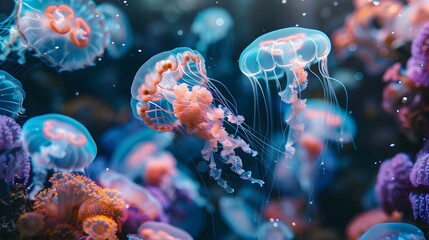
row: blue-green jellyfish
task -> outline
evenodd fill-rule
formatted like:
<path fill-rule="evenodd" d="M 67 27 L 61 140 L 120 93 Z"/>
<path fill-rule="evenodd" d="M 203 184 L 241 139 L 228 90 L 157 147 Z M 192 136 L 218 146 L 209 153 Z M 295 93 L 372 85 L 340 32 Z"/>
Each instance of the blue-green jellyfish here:
<path fill-rule="evenodd" d="M 315 75 L 322 84 L 325 97 L 328 101 L 337 103 L 336 95 L 331 84 L 332 77 L 329 77 L 327 66 L 327 57 L 331 49 L 331 44 L 329 38 L 322 32 L 316 30 L 297 27 L 291 27 L 278 30 L 264 34 L 252 42 L 242 53 L 239 60 L 239 65 L 241 72 L 249 78 L 255 91 L 260 88 L 262 83 L 268 85 L 268 81 L 274 80 L 280 90 L 279 95 L 282 101 L 289 105 L 290 111 L 286 119 L 289 129 L 285 147 L 285 154 L 288 159 L 292 159 L 295 152 L 295 144 L 304 130 L 305 124 L 299 121 L 299 118 L 306 106 L 306 100 L 301 98 L 301 91 L 305 89 L 308 83 L 308 74 L 307 70 Z M 317 63 L 319 68 L 320 76 L 309 70 L 310 66 Z M 283 90 L 280 89 L 281 81 L 286 75 L 286 84 Z M 267 100 L 270 101 L 270 95 Z"/>
<path fill-rule="evenodd" d="M 110 43 L 108 44 L 106 49 L 109 56 L 115 59 L 120 58 L 127 54 L 132 46 L 133 34 L 129 21 L 126 14 L 121 9 L 114 5 L 109 3 L 101 3 L 97 8 L 104 16 L 106 25 L 110 36 Z"/>
<path fill-rule="evenodd" d="M 109 35 L 105 24 L 103 15 L 96 9 L 95 4 L 92 0 L 49 0 L 45 1 L 33 0 L 15 0 L 18 7 L 13 19 L 14 23 L 10 30 L 8 35 L 3 40 L 3 50 L 0 54 L 0 60 L 3 60 L 12 52 L 18 55 L 18 63 L 25 64 L 25 52 L 30 51 L 34 52 L 36 56 L 44 60 L 49 65 L 55 68 L 59 71 L 70 71 L 86 67 L 94 64 L 94 60 L 104 53 L 104 51 L 109 41 Z"/>
<path fill-rule="evenodd" d="M 22 126 L 22 135 L 23 147 L 30 155 L 32 162 L 34 177 L 34 187 L 30 194 L 33 198 L 37 192 L 41 190 L 46 177 L 46 170 L 51 169 L 59 171 L 81 171 L 93 162 L 97 152 L 97 147 L 92 137 L 86 128 L 79 122 L 67 116 L 59 114 L 47 114 L 31 118 Z"/>
<path fill-rule="evenodd" d="M 373 226 L 361 236 L 358 240 L 380 240 L 384 239 L 389 240 L 426 240 L 423 233 L 420 229 L 413 225 L 406 223 L 381 223 Z"/>
<path fill-rule="evenodd" d="M 191 26 L 191 30 L 194 34 L 198 36 L 198 40 L 196 45 L 196 49 L 204 54 L 207 50 L 208 46 L 224 38 L 228 33 L 233 26 L 234 22 L 232 18 L 228 12 L 224 9 L 217 7 L 212 7 L 203 10 L 196 16 Z"/>
<path fill-rule="evenodd" d="M 25 114 L 25 108 L 23 108 L 23 102 L 26 95 L 24 91 L 20 82 L 8 73 L 0 69 L 0 115 L 9 116 L 7 117 L 16 118 L 21 114 Z"/>

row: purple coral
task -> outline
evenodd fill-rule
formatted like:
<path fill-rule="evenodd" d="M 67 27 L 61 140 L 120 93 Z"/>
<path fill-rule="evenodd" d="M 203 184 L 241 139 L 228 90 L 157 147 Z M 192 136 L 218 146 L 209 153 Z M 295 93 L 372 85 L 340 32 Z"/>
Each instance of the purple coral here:
<path fill-rule="evenodd" d="M 3 150 L 16 148 L 22 146 L 22 142 L 20 140 L 21 132 L 21 128 L 13 119 L 6 116 L 0 115 L 0 151 Z"/>
<path fill-rule="evenodd" d="M 411 204 L 411 205 L 413 212 L 414 217 L 416 220 L 420 219 L 425 222 L 429 224 L 429 210 L 428 212 L 429 206 L 429 194 L 427 193 L 411 193 L 409 197 Z"/>
<path fill-rule="evenodd" d="M 378 173 L 376 187 L 376 191 L 377 195 L 381 202 L 383 208 L 388 214 L 395 210 L 403 212 L 410 209 L 409 195 L 412 189 L 412 186 L 409 177 L 413 165 L 409 157 L 405 154 L 399 153 L 389 160 L 384 161 L 381 165 Z"/>
<path fill-rule="evenodd" d="M 422 187 L 427 187 L 429 188 L 429 153 L 423 153 L 418 155 L 415 163 L 411 171 L 410 175 L 410 179 L 413 186 L 417 187 L 424 186 Z"/>
<path fill-rule="evenodd" d="M 27 184 L 29 178 L 30 166 L 31 166 L 30 162 L 29 157 L 25 151 L 21 148 L 17 149 L 19 150 L 12 151 L 5 153 L 0 154 L 0 179 L 9 184 L 14 184 L 15 178 L 19 178 L 19 179 L 23 180 L 23 185 Z"/>
<path fill-rule="evenodd" d="M 418 34 L 414 40 L 412 44 L 411 54 L 412 54 L 411 58 L 407 61 L 407 76 L 418 86 L 429 87 L 429 65 L 427 64 L 429 59 L 429 24 L 423 25 Z"/>

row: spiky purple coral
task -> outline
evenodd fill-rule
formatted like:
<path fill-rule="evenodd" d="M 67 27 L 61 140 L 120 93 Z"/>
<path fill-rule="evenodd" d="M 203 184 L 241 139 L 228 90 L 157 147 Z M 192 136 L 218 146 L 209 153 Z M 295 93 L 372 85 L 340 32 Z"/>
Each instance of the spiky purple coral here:
<path fill-rule="evenodd" d="M 410 180 L 413 186 L 417 187 L 421 187 L 421 186 L 429 188 L 429 153 L 422 153 L 417 156 L 417 157 L 416 161 L 411 171 L 410 176 Z"/>
<path fill-rule="evenodd" d="M 429 224 L 429 210 L 428 212 L 429 206 L 429 193 L 411 193 L 409 197 L 411 204 L 411 205 L 413 212 L 414 218 L 415 220 L 419 220 L 419 219 Z"/>
<path fill-rule="evenodd" d="M 22 146 L 22 142 L 20 140 L 21 132 L 21 128 L 13 119 L 6 116 L 0 115 L 0 151 L 20 147 Z"/>
<path fill-rule="evenodd" d="M 411 51 L 412 55 L 407 63 L 407 76 L 418 86 L 429 87 L 429 63 L 428 65 L 429 57 L 429 24 L 424 24 L 413 42 Z"/>
<path fill-rule="evenodd" d="M 381 165 L 378 173 L 376 187 L 376 192 L 379 199 L 384 210 L 388 213 L 390 213 L 394 210 L 403 212 L 409 210 L 410 208 L 409 194 L 413 188 L 412 187 L 409 177 L 413 165 L 409 157 L 405 154 L 399 153 L 389 160 L 384 161 Z"/>
<path fill-rule="evenodd" d="M 0 153 L 0 179 L 9 184 L 15 185 L 15 178 L 19 178 L 23 181 L 23 185 L 27 184 L 30 174 L 30 166 L 31 166 L 29 157 L 27 153 L 21 148 L 17 149 L 19 150 L 10 151 L 6 153 Z"/>

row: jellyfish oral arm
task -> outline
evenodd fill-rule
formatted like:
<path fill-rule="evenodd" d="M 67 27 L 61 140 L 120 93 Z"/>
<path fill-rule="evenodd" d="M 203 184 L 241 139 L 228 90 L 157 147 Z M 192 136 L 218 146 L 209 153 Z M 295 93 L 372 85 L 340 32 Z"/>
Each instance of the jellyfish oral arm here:
<path fill-rule="evenodd" d="M 304 69 L 302 65 L 293 65 L 292 70 L 287 70 L 288 85 L 286 89 L 279 94 L 283 102 L 290 104 L 291 112 L 286 121 L 289 127 L 290 127 L 286 144 L 285 148 L 286 154 L 286 159 L 292 159 L 295 152 L 295 147 L 293 146 L 298 139 L 304 131 L 304 124 L 299 121 L 299 115 L 302 113 L 306 106 L 306 99 L 299 99 L 299 93 L 305 88 L 308 81 L 307 78 L 307 73 Z"/>
<path fill-rule="evenodd" d="M 179 120 L 182 125 L 186 126 L 188 132 L 194 134 L 200 138 L 205 140 L 205 145 L 201 153 L 204 159 L 209 162 L 210 172 L 210 176 L 222 187 L 228 192 L 231 193 L 235 190 L 228 186 L 227 182 L 221 178 L 221 169 L 217 168 L 213 154 L 218 152 L 219 147 L 221 148 L 220 155 L 225 162 L 231 165 L 231 170 L 245 180 L 260 184 L 261 186 L 265 183 L 261 180 L 251 178 L 251 171 L 245 171 L 242 167 L 242 161 L 240 157 L 235 154 L 235 149 L 239 148 L 246 153 L 256 156 L 257 152 L 251 149 L 247 143 L 243 140 L 229 135 L 223 127 L 224 119 L 227 118 L 229 122 L 238 125 L 242 123 L 244 117 L 240 116 L 234 117 L 230 111 L 226 111 L 220 107 L 212 107 L 213 95 L 204 87 L 194 86 L 190 92 L 187 84 L 183 83 L 174 87 L 174 94 L 177 98 L 173 103 L 173 108 L 175 113 L 175 117 Z"/>

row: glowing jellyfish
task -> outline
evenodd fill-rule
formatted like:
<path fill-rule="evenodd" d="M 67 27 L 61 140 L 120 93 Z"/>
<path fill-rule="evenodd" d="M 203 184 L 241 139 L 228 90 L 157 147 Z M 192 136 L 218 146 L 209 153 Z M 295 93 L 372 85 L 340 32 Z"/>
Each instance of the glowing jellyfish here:
<path fill-rule="evenodd" d="M 234 197 L 224 196 L 219 199 L 219 208 L 221 216 L 225 223 L 235 234 L 244 239 L 252 239 L 255 237 L 257 225 L 256 219 L 254 218 L 255 214 L 255 209 L 240 197 Z"/>
<path fill-rule="evenodd" d="M 301 116 L 306 127 L 305 132 L 313 135 L 323 140 L 326 140 L 343 143 L 347 143 L 352 142 L 356 134 L 357 130 L 355 121 L 345 111 L 345 110 L 334 104 L 322 100 L 314 99 L 309 99 L 306 103 L 306 107 Z"/>
<path fill-rule="evenodd" d="M 268 222 L 266 222 L 260 226 L 257 232 L 257 239 L 266 240 L 293 240 L 295 236 L 291 229 L 285 224 L 280 221 L 272 219 Z"/>
<path fill-rule="evenodd" d="M 22 127 L 22 139 L 24 149 L 28 152 L 31 157 L 34 175 L 34 187 L 30 194 L 31 198 L 44 187 L 44 183 L 46 176 L 46 170 L 51 169 L 63 171 L 81 171 L 93 162 L 97 152 L 96 144 L 87 129 L 79 122 L 67 116 L 59 114 L 46 114 L 29 119 Z"/>
<path fill-rule="evenodd" d="M 158 219 L 163 217 L 163 212 L 162 207 L 152 194 L 143 187 L 138 185 L 132 181 L 126 176 L 122 174 L 110 170 L 102 173 L 99 177 L 99 181 L 101 186 L 105 188 L 111 188 L 119 191 L 124 202 L 130 206 L 138 209 L 140 213 L 146 216 L 150 219 Z"/>
<path fill-rule="evenodd" d="M 129 52 L 132 45 L 133 33 L 129 22 L 126 14 L 119 8 L 112 4 L 108 3 L 104 3 L 97 6 L 97 8 L 104 16 L 106 25 L 107 25 L 110 36 L 110 42 L 106 49 L 108 54 L 113 58 L 117 59 L 122 57 Z"/>
<path fill-rule="evenodd" d="M 374 225 L 357 240 L 362 240 L 385 239 L 394 239 L 415 240 L 425 240 L 424 233 L 420 229 L 413 225 L 406 223 L 382 223 Z"/>
<path fill-rule="evenodd" d="M 150 129 L 143 129 L 141 130 L 122 141 L 115 151 L 112 157 L 110 168 L 116 171 L 127 175 L 131 179 L 141 177 L 145 169 L 147 161 L 156 156 L 166 147 L 170 144 L 173 139 L 173 134 L 168 132 L 160 134 Z"/>
<path fill-rule="evenodd" d="M 273 80 L 280 86 L 280 80 L 286 73 L 287 79 L 286 88 L 278 94 L 282 101 L 290 105 L 290 111 L 286 121 L 290 128 L 289 130 L 285 148 L 287 158 L 292 158 L 295 152 L 295 147 L 293 146 L 304 130 L 304 124 L 298 120 L 306 105 L 306 100 L 300 98 L 300 92 L 306 88 L 308 81 L 306 68 L 309 68 L 313 63 L 318 63 L 321 77 L 317 76 L 322 84 L 325 96 L 329 100 L 336 103 L 336 97 L 331 84 L 327 68 L 327 57 L 331 49 L 331 45 L 328 37 L 322 32 L 315 30 L 296 27 L 291 27 L 270 32 L 261 36 L 252 42 L 242 53 L 239 60 L 240 71 L 250 79 L 254 89 L 261 84 L 257 81 L 267 82 Z"/>
<path fill-rule="evenodd" d="M 102 55 L 109 39 L 103 16 L 95 8 L 95 3 L 91 0 L 78 0 L 74 1 L 68 0 L 50 0 L 46 1 L 32 0 L 17 0 L 20 7 L 16 16 L 16 27 L 20 34 L 19 38 L 15 41 L 21 41 L 22 48 L 19 51 L 24 52 L 28 49 L 33 50 L 37 56 L 45 60 L 50 65 L 56 68 L 60 71 L 71 71 L 91 65 L 98 56 Z"/>
<path fill-rule="evenodd" d="M 0 69 L 0 115 L 9 116 L 7 117 L 15 118 L 19 116 L 19 114 L 25 114 L 25 108 L 23 108 L 23 101 L 26 95 L 24 91 L 20 82 L 8 73 Z"/>
<path fill-rule="evenodd" d="M 139 235 L 148 240 L 166 239 L 179 240 L 192 240 L 193 238 L 186 232 L 180 229 L 166 223 L 157 222 L 151 221 L 147 221 L 140 226 L 138 230 Z"/>
<path fill-rule="evenodd" d="M 133 82 L 131 90 L 132 98 L 131 103 L 134 115 L 152 129 L 170 132 L 177 128 L 188 132 L 205 141 L 205 145 L 201 153 L 204 159 L 209 162 L 210 176 L 229 193 L 234 191 L 221 176 L 222 169 L 216 167 L 214 154 L 219 153 L 224 163 L 231 164 L 231 170 L 245 180 L 263 185 L 263 181 L 251 177 L 252 172 L 243 170 L 241 158 L 236 155 L 236 149 L 240 149 L 246 153 L 256 157 L 257 153 L 244 140 L 228 133 L 224 127 L 224 123 L 237 127 L 236 131 L 241 130 L 246 131 L 242 125 L 244 125 L 244 117 L 236 115 L 228 108 L 228 104 L 212 84 L 207 76 L 203 57 L 197 51 L 187 48 L 176 48 L 176 49 L 158 54 L 149 59 L 137 72 Z"/>
<path fill-rule="evenodd" d="M 197 50 L 203 53 L 207 50 L 208 46 L 224 38 L 228 33 L 233 26 L 234 23 L 232 18 L 229 13 L 225 10 L 221 8 L 217 7 L 213 7 L 205 9 L 196 16 L 191 27 L 191 31 L 198 36 L 199 39 L 196 46 Z"/>

